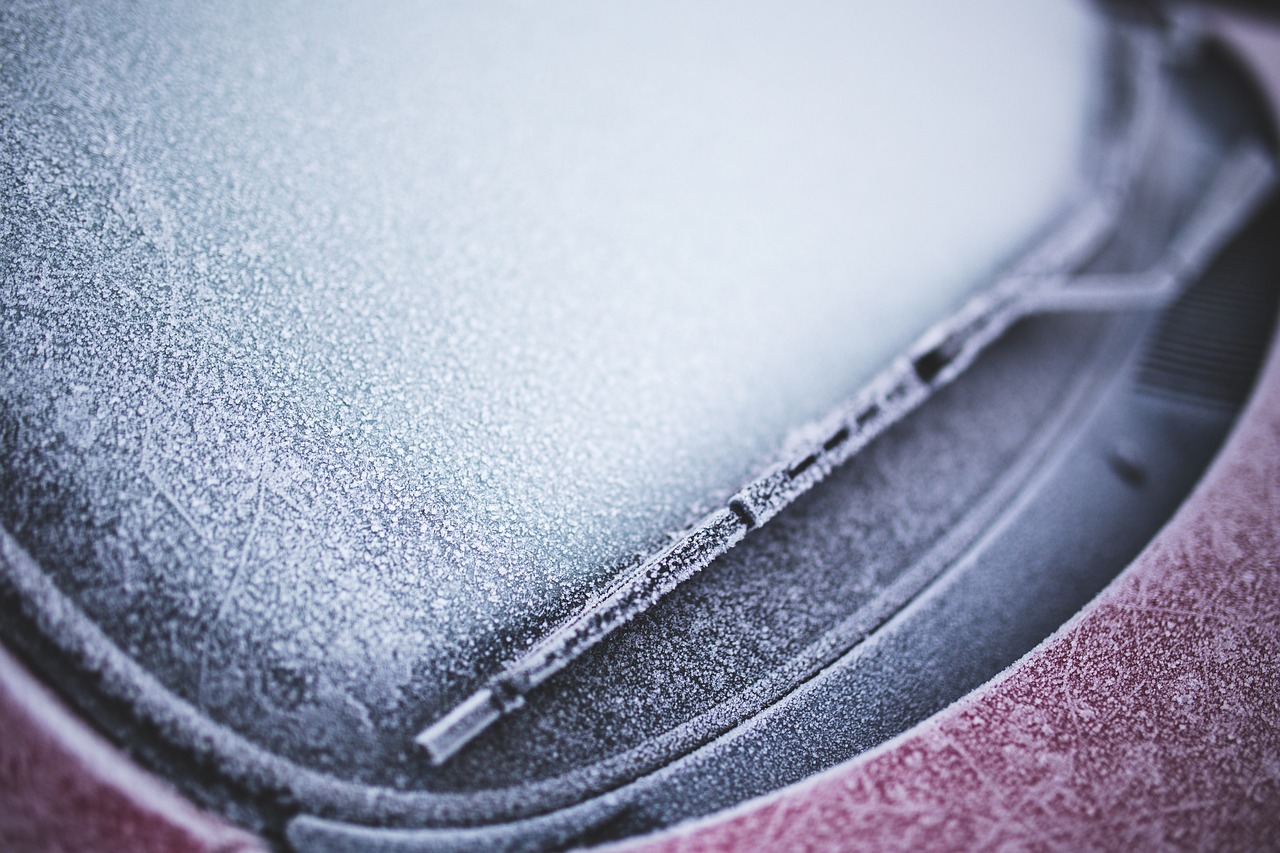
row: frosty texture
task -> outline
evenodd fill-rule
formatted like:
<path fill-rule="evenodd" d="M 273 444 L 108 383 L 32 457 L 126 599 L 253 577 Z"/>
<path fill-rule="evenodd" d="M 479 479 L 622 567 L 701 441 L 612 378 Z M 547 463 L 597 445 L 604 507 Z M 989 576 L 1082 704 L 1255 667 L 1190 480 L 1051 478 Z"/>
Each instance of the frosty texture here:
<path fill-rule="evenodd" d="M 1071 189 L 1084 113 L 1090 31 L 1076 4 L 1001 1 L 952 9 L 920 2 L 863 10 L 847 5 L 527 4 L 417 8 L 112 5 L 9 5 L 0 24 L 0 409 L 3 413 L 3 523 L 110 635 L 180 694 L 257 738 L 261 702 L 287 709 L 306 743 L 357 742 L 389 708 L 420 704 L 424 721 L 553 625 L 621 566 L 651 551 L 766 465 L 790 428 L 827 411 L 961 298 L 1059 206 Z"/>

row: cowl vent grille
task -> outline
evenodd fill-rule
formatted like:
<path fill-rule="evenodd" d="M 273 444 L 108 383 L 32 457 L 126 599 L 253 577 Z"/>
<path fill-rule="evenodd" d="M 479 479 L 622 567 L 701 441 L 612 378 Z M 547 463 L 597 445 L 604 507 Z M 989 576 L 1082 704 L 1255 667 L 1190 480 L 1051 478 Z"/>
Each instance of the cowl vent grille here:
<path fill-rule="evenodd" d="M 1138 379 L 1141 389 L 1150 393 L 1236 407 L 1246 400 L 1271 335 L 1280 302 L 1280 202 L 1274 202 L 1210 267 L 1205 276 L 1166 313 L 1142 360 Z"/>

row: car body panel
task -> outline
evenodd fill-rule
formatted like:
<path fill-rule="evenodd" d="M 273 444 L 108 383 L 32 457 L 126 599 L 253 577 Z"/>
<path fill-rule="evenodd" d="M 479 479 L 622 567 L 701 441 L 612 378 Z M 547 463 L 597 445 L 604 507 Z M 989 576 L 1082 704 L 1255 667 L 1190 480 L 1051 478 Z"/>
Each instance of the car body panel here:
<path fill-rule="evenodd" d="M 157 853 L 250 853 L 267 850 L 260 839 L 196 807 L 165 783 L 137 765 L 83 722 L 6 650 L 0 649 L 0 796 L 0 849 L 8 851 L 49 851 Z"/>
<path fill-rule="evenodd" d="M 723 815 L 673 830 L 654 839 L 609 848 L 632 853 L 770 850 L 919 849 L 1268 849 L 1280 838 L 1280 473 L 1280 350 L 1274 350 L 1258 391 L 1223 452 L 1194 494 L 1144 553 L 1093 603 L 1000 678 L 906 734 L 829 772 Z"/>

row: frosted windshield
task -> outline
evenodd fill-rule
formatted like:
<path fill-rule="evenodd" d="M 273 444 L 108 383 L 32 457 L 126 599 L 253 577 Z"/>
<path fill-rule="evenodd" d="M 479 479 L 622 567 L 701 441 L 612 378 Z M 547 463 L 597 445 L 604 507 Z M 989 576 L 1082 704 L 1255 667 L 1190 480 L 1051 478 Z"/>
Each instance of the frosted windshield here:
<path fill-rule="evenodd" d="M 1075 192 L 1093 43 L 1087 8 L 1072 2 L 688 3 L 332 4 L 88 7 L 74 23 L 108 44 L 106 67 L 75 66 L 94 43 L 50 48 L 50 59 L 74 68 L 39 84 L 51 107 L 33 106 L 19 142 L 61 216 L 17 224 L 54 246 L 94 239 L 103 251 L 61 249 L 22 263 L 58 316 L 111 316 L 52 357 L 7 357 L 13 383 L 68 402 L 71 420 L 146 411 L 146 434 L 77 446 L 82 456 L 137 460 L 138 481 L 102 487 L 103 500 L 174 509 L 177 527 L 144 529 L 120 514 L 120 536 L 165 537 L 176 565 L 210 567 L 152 595 L 197 596 L 210 631 L 280 636 L 296 654 L 374 660 L 381 643 L 407 654 L 506 655 L 763 469 L 791 429 L 830 410 L 975 288 Z"/>

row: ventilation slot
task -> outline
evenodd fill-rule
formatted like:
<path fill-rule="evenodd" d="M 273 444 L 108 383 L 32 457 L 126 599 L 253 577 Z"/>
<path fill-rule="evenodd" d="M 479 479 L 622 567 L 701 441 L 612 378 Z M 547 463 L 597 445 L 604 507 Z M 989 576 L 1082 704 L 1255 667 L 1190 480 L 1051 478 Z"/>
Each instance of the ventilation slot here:
<path fill-rule="evenodd" d="M 1280 202 L 1273 202 L 1211 265 L 1204 276 L 1162 316 L 1156 333 L 1144 354 L 1138 377 L 1139 388 L 1150 393 L 1235 407 L 1246 400 L 1272 334 L 1280 295 Z"/>

